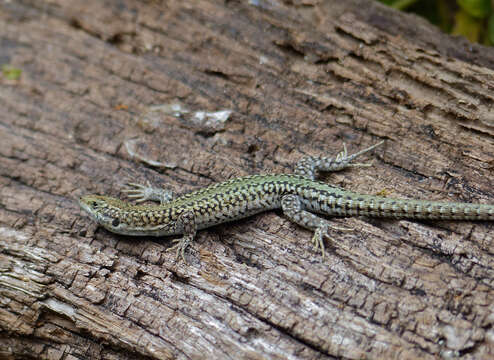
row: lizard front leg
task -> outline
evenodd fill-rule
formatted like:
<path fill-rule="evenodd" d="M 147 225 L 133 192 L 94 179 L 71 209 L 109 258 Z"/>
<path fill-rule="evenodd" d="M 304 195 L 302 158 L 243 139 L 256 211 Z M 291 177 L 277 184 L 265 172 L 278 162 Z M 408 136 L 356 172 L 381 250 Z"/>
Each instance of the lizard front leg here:
<path fill-rule="evenodd" d="M 177 261 L 179 257 L 182 257 L 183 261 L 187 264 L 185 257 L 185 251 L 192 242 L 197 232 L 197 227 L 194 213 L 191 211 L 186 211 L 179 215 L 176 225 L 176 227 L 183 230 L 183 237 L 172 241 L 177 243 L 166 251 L 171 251 L 176 250 L 176 256 L 175 260 Z"/>
<path fill-rule="evenodd" d="M 133 183 L 127 183 L 128 187 L 124 188 L 122 191 L 126 193 L 128 198 L 133 199 L 138 203 L 150 200 L 151 201 L 160 202 L 161 205 L 173 199 L 173 194 L 171 191 L 160 188 L 153 187 L 148 180 L 147 182 L 147 186 L 139 184 Z"/>
<path fill-rule="evenodd" d="M 303 209 L 301 201 L 297 195 L 285 195 L 281 201 L 281 205 L 283 212 L 289 220 L 303 227 L 314 231 L 314 234 L 312 238 L 312 242 L 316 250 L 320 249 L 323 259 L 325 256 L 324 237 L 331 239 L 328 234 L 328 230 L 331 229 L 342 231 L 352 231 L 352 229 L 332 226 L 328 221 L 309 212 Z"/>

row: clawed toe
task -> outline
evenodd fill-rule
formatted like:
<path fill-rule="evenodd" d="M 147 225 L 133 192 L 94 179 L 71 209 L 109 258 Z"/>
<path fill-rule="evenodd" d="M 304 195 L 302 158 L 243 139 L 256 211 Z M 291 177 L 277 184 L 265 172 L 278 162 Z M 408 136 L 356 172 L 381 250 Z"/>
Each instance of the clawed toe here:
<path fill-rule="evenodd" d="M 137 204 L 145 201 L 158 201 L 162 204 L 166 202 L 171 200 L 173 196 L 172 192 L 167 190 L 152 187 L 152 186 L 148 180 L 145 185 L 134 183 L 128 183 L 126 189 L 125 187 L 122 191 L 127 194 L 127 197 L 134 200 Z"/>
<path fill-rule="evenodd" d="M 333 238 L 329 236 L 328 231 L 329 229 L 346 232 L 355 230 L 352 228 L 346 228 L 338 227 L 328 224 L 324 223 L 319 226 L 315 231 L 312 240 L 313 246 L 316 251 L 320 249 L 322 257 L 324 260 L 325 254 L 324 237 L 333 242 Z"/>
<path fill-rule="evenodd" d="M 184 241 L 183 239 L 176 239 L 171 241 L 176 244 L 172 246 L 166 250 L 167 252 L 176 251 L 175 260 L 176 263 L 180 257 L 181 257 L 184 263 L 188 265 L 188 263 L 185 257 L 185 251 L 189 245 L 188 241 Z"/>
<path fill-rule="evenodd" d="M 321 227 L 317 228 L 313 236 L 312 241 L 314 248 L 316 251 L 320 249 L 323 260 L 325 256 L 325 254 L 324 237 L 327 236 L 327 229 L 326 225 Z"/>
<path fill-rule="evenodd" d="M 151 184 L 147 180 L 147 186 L 145 185 L 134 183 L 127 183 L 127 188 L 125 188 L 121 191 L 126 193 L 128 198 L 135 200 L 138 203 L 143 202 L 147 200 L 152 200 L 153 188 L 152 190 Z"/>

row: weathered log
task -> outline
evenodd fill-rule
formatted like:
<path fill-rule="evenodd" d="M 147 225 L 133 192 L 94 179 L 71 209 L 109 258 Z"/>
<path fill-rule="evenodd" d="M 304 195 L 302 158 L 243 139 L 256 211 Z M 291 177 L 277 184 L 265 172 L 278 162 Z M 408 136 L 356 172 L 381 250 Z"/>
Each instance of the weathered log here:
<path fill-rule="evenodd" d="M 494 319 L 494 225 L 486 223 L 397 221 L 362 218 L 334 219 L 335 223 L 356 229 L 348 233 L 334 232 L 325 260 L 311 247 L 311 234 L 273 212 L 201 231 L 187 256 L 191 264 L 176 263 L 169 239 L 120 237 L 97 227 L 78 209 L 77 197 L 91 192 L 119 196 L 126 182 L 161 184 L 179 193 L 239 175 L 289 171 L 302 155 L 336 154 L 345 142 L 351 152 L 386 138 L 386 145 L 374 152 L 374 166 L 327 175 L 325 181 L 356 191 L 387 196 L 474 202 L 494 202 L 492 166 L 494 159 L 493 124 L 494 50 L 444 35 L 420 18 L 391 10 L 371 1 L 156 1 L 13 1 L 0 2 L 0 63 L 22 71 L 20 78 L 0 75 L 0 358 L 82 359 L 205 359 L 296 359 L 343 358 L 406 359 L 461 355 L 477 359 L 494 357 L 492 324 Z M 232 110 L 230 117 L 201 119 L 194 112 Z M 171 104 L 182 104 L 180 117 L 172 111 Z"/>

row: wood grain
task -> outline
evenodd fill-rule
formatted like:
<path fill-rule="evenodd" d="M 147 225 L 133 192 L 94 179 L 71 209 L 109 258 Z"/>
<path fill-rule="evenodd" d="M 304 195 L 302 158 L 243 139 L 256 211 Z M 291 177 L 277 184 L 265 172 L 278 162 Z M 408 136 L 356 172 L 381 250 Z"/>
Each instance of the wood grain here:
<path fill-rule="evenodd" d="M 191 264 L 175 263 L 168 239 L 123 237 L 96 228 L 78 207 L 76 199 L 87 192 L 120 196 L 125 182 L 150 182 L 181 192 L 239 175 L 289 171 L 302 155 L 336 154 L 345 142 L 351 152 L 385 139 L 387 144 L 374 152 L 374 166 L 328 175 L 324 180 L 355 191 L 399 197 L 493 203 L 494 121 L 494 50 L 444 35 L 423 20 L 387 9 L 372 1 L 130 1 L 0 1 L 0 62 L 23 70 L 20 79 L 0 79 L 0 358 L 79 359 L 330 359 L 431 359 L 450 356 L 480 359 L 493 358 L 494 225 L 489 223 L 396 221 L 361 218 L 335 219 L 335 223 L 356 229 L 349 233 L 334 233 L 324 260 L 310 246 L 311 235 L 274 211 L 200 232 L 189 254 Z M 192 118 L 195 111 L 233 110 L 226 122 L 212 125 Z M 152 111 L 156 106 L 180 103 L 191 112 L 179 117 Z"/>

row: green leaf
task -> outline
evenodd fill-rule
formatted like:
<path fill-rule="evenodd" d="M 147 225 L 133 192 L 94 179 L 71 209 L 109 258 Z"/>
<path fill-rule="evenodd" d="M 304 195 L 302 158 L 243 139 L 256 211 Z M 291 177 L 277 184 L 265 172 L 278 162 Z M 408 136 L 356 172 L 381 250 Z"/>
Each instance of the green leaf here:
<path fill-rule="evenodd" d="M 392 7 L 399 10 L 403 10 L 411 6 L 417 2 L 417 0 L 397 0 L 393 2 L 389 5 Z"/>
<path fill-rule="evenodd" d="M 397 0 L 378 0 L 381 2 L 385 4 L 386 5 L 390 6 Z"/>
<path fill-rule="evenodd" d="M 9 65 L 2 65 L 2 73 L 5 78 L 9 80 L 17 80 L 20 78 L 22 71 L 22 70 Z"/>
<path fill-rule="evenodd" d="M 419 0 L 381 0 L 379 1 L 389 6 L 399 10 L 403 10 L 407 8 L 417 2 Z"/>
<path fill-rule="evenodd" d="M 488 23 L 487 36 L 489 41 L 491 45 L 494 44 L 494 12 L 489 18 Z"/>
<path fill-rule="evenodd" d="M 487 17 L 490 13 L 490 0 L 457 0 L 458 5 L 465 11 L 469 14 L 474 17 L 481 18 Z"/>
<path fill-rule="evenodd" d="M 455 24 L 451 34 L 456 35 L 461 35 L 465 37 L 472 42 L 478 42 L 479 40 L 483 25 L 483 21 L 477 18 L 473 17 L 467 12 L 463 10 L 461 10 L 456 13 L 455 18 Z"/>

